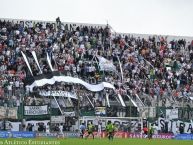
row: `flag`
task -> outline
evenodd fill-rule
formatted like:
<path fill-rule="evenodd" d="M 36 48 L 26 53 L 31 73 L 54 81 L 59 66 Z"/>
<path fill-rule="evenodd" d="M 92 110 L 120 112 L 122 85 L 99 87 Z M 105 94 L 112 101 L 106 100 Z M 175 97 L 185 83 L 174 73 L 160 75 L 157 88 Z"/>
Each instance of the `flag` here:
<path fill-rule="evenodd" d="M 92 102 L 86 94 L 86 96 L 89 102 L 92 106 L 94 109 L 94 106 Z"/>
<path fill-rule="evenodd" d="M 23 57 L 25 62 L 26 63 L 29 70 L 32 76 L 33 76 L 33 74 L 30 66 L 27 58 L 25 54 L 21 51 Z"/>
<path fill-rule="evenodd" d="M 34 57 L 36 63 L 39 69 L 41 74 L 42 74 L 42 71 L 40 67 L 39 63 L 37 59 L 36 53 L 37 52 L 33 51 L 31 52 L 33 57 Z"/>
<path fill-rule="evenodd" d="M 135 101 L 131 99 L 132 104 L 136 107 L 138 108 L 138 107 Z"/>
<path fill-rule="evenodd" d="M 126 106 L 123 100 L 121 95 L 119 94 L 117 94 L 121 104 L 123 107 L 127 107 Z"/>
<path fill-rule="evenodd" d="M 111 61 L 108 60 L 103 57 L 99 56 L 97 56 L 97 57 L 99 61 L 100 70 L 105 71 L 116 71 L 116 68 Z"/>
<path fill-rule="evenodd" d="M 130 100 L 132 104 L 136 107 L 137 107 L 138 112 L 139 110 L 139 108 L 134 100 L 128 95 L 127 96 Z"/>
<path fill-rule="evenodd" d="M 107 106 L 110 107 L 109 98 L 109 94 L 107 92 L 106 95 Z"/>
<path fill-rule="evenodd" d="M 47 52 L 47 61 L 52 72 L 54 71 L 53 67 L 52 66 L 51 61 Z"/>

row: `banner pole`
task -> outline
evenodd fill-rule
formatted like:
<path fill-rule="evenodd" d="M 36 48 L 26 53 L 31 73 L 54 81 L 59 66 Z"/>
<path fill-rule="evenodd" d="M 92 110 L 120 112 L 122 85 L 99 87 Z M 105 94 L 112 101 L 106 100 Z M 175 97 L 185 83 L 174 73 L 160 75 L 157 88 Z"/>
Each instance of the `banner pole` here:
<path fill-rule="evenodd" d="M 55 100 L 55 101 L 57 104 L 62 115 L 63 115 L 63 113 L 60 106 L 57 101 L 56 97 L 54 96 L 53 96 Z"/>

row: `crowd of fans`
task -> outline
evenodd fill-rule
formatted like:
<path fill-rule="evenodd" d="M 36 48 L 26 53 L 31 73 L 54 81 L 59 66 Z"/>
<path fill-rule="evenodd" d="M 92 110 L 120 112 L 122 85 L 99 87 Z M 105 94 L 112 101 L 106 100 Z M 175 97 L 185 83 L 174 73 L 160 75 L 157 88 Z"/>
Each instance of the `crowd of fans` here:
<path fill-rule="evenodd" d="M 42 71 L 45 75 L 52 72 L 46 60 L 46 52 L 50 56 L 52 64 L 55 70 L 69 76 L 77 77 L 92 84 L 96 84 L 102 81 L 110 82 L 115 85 L 117 93 L 121 94 L 126 101 L 124 95 L 128 94 L 136 101 L 136 93 L 141 98 L 144 104 L 152 106 L 155 101 L 159 99 L 164 106 L 168 99 L 171 104 L 176 104 L 183 99 L 188 102 L 193 92 L 193 76 L 192 72 L 193 68 L 193 41 L 188 43 L 185 39 L 168 41 L 167 37 L 157 36 L 149 36 L 148 39 L 113 33 L 108 25 L 105 27 L 97 27 L 79 26 L 74 29 L 70 29 L 61 25 L 60 21 L 57 21 L 57 27 L 50 25 L 37 24 L 26 27 L 22 24 L 16 24 L 12 22 L 0 21 L 0 105 L 6 104 L 11 107 L 20 105 L 22 95 L 29 99 L 34 97 L 29 95 L 29 90 L 26 90 L 24 82 L 27 77 L 32 77 L 21 54 L 22 50 L 27 56 L 34 76 L 40 75 L 41 73 L 32 56 L 31 52 L 35 51 Z M 104 106 L 105 93 L 109 94 L 110 100 L 116 100 L 115 93 L 111 90 L 107 90 L 97 93 L 93 93 L 80 86 L 78 87 L 74 86 L 66 87 L 66 84 L 59 85 L 49 86 L 38 88 L 46 90 L 50 89 L 79 92 L 80 90 L 82 95 L 87 95 L 94 104 L 98 106 Z M 98 55 L 103 57 L 112 62 L 116 67 L 117 72 L 109 71 L 100 71 L 97 58 L 93 57 Z M 122 65 L 123 75 L 123 80 L 121 77 L 119 59 Z M 83 101 L 84 97 L 82 97 L 82 105 L 87 106 L 91 103 Z"/>

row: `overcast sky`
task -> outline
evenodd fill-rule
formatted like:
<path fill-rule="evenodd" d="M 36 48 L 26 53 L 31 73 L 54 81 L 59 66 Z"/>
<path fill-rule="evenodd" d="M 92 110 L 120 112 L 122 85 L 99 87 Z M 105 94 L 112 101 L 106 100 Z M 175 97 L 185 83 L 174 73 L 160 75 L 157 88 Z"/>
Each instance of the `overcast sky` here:
<path fill-rule="evenodd" d="M 55 18 L 59 16 L 62 22 L 76 22 L 95 23 L 106 24 L 108 19 L 108 23 L 113 27 L 116 32 L 134 33 L 149 34 L 159 34 L 172 35 L 189 36 L 193 36 L 193 0 L 0 0 L 1 7 L 0 10 L 0 18 L 30 19 L 35 20 L 48 20 L 55 21 Z"/>

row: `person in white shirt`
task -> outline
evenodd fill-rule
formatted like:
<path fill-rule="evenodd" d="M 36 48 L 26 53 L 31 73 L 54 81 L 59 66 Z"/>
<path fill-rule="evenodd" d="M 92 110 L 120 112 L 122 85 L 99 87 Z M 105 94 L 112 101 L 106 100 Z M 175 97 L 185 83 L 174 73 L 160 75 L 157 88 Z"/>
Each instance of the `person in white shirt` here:
<path fill-rule="evenodd" d="M 50 133 L 50 127 L 49 122 L 46 126 L 46 133 Z"/>
<path fill-rule="evenodd" d="M 8 127 L 10 131 L 13 131 L 13 127 L 11 123 L 9 123 L 9 127 Z"/>
<path fill-rule="evenodd" d="M 102 122 L 100 120 L 98 123 L 98 134 L 99 138 L 101 138 L 102 128 Z"/>
<path fill-rule="evenodd" d="M 59 127 L 59 132 L 58 136 L 62 136 L 62 139 L 64 137 L 63 128 L 63 124 L 60 124 Z"/>
<path fill-rule="evenodd" d="M 158 133 L 158 127 L 155 123 L 153 127 L 154 131 L 154 134 L 157 135 Z"/>
<path fill-rule="evenodd" d="M 179 134 L 179 128 L 177 124 L 176 125 L 174 132 L 174 136 L 175 135 Z"/>
<path fill-rule="evenodd" d="M 39 125 L 40 124 L 36 123 L 35 128 L 34 128 L 37 133 L 38 131 Z"/>
<path fill-rule="evenodd" d="M 8 95 L 11 96 L 12 94 L 12 86 L 13 82 L 9 82 L 11 83 L 7 86 L 8 91 Z"/>

